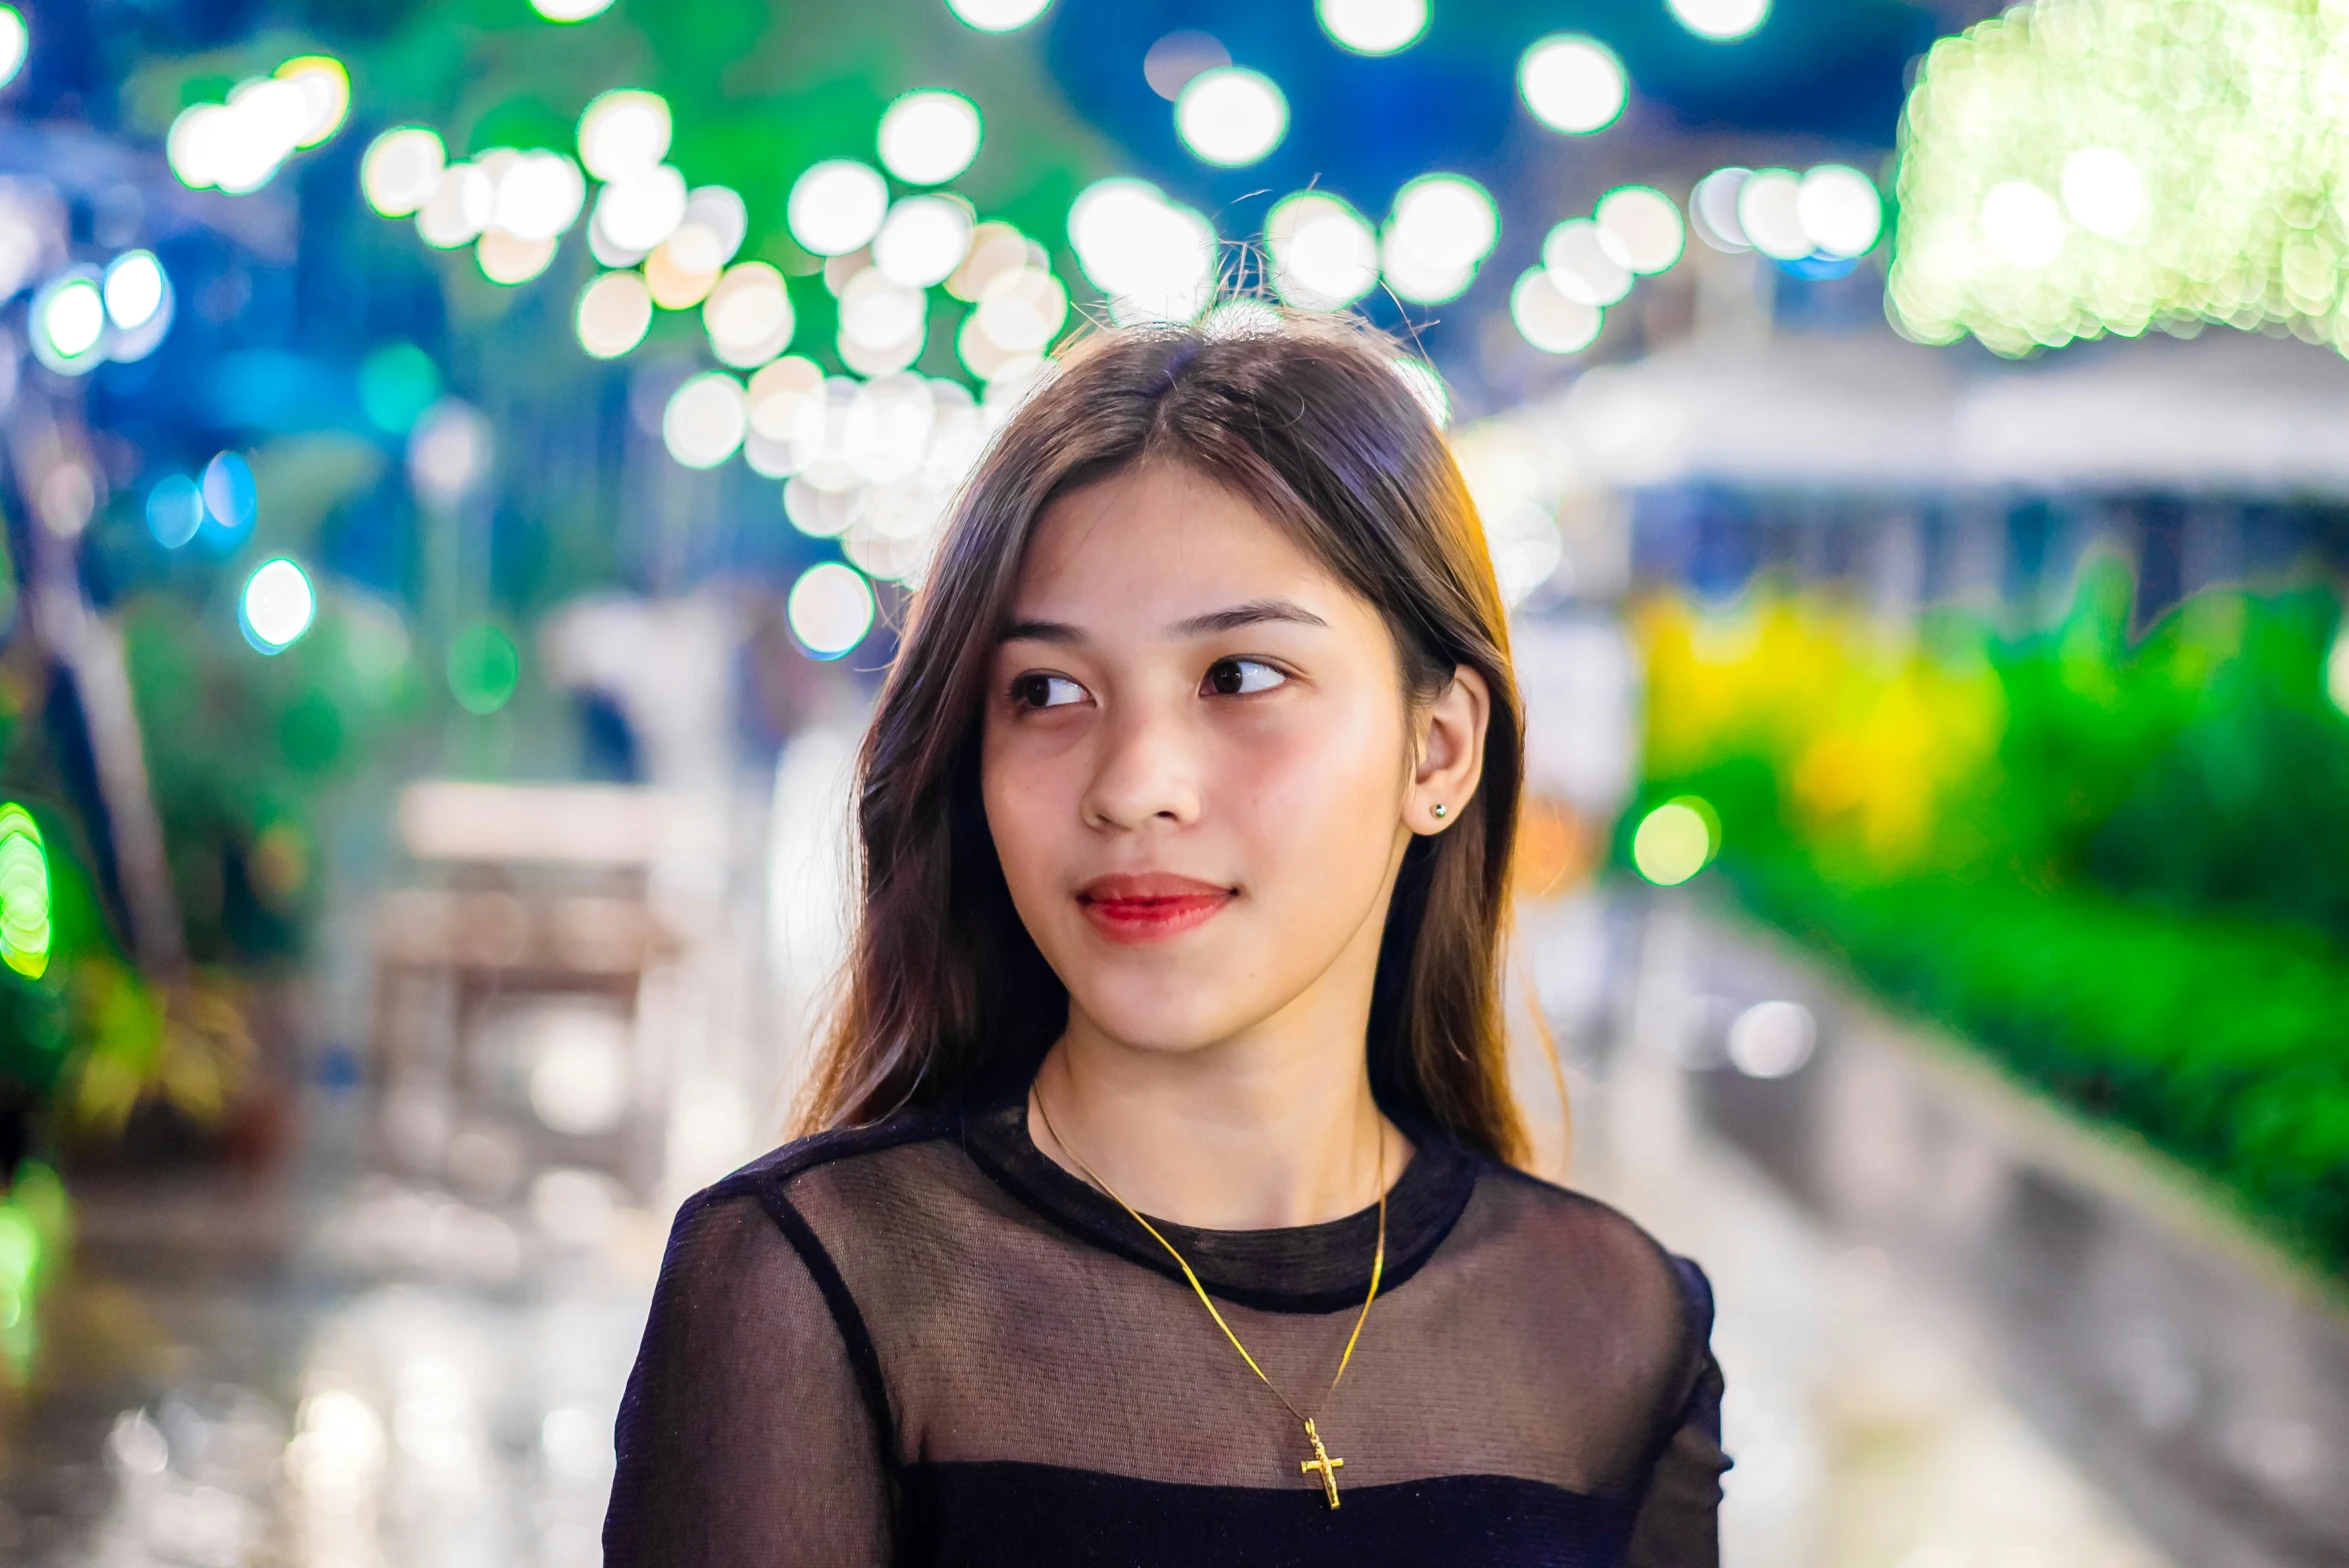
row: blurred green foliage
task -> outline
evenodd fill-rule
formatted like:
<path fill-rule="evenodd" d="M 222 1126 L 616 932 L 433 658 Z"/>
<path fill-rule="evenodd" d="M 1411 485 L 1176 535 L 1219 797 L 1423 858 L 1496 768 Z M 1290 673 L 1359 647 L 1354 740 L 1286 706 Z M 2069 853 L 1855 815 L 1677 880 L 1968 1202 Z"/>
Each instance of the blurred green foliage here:
<path fill-rule="evenodd" d="M 316 820 L 322 796 L 369 759 L 396 749 L 424 694 L 404 627 L 391 608 L 339 593 L 309 633 L 276 657 L 260 656 L 235 631 L 230 607 L 154 591 L 123 605 L 119 619 L 146 764 L 193 971 L 167 985 L 139 972 L 97 874 L 103 825 L 84 818 L 97 809 L 59 748 L 65 737 L 14 684 L 0 692 L 14 709 L 0 780 L 37 818 L 50 866 L 52 962 L 38 979 L 0 972 L 0 1121 L 16 1121 L 0 1142 L 23 1154 L 27 1128 L 57 1108 L 72 1126 L 118 1131 L 139 1103 L 156 1097 L 199 1124 L 215 1121 L 238 1094 L 255 1056 L 243 1009 L 245 980 L 278 972 L 302 954 L 325 892 Z M 225 597 L 242 585 L 233 574 L 218 585 Z"/>
<path fill-rule="evenodd" d="M 1722 874 L 1754 911 L 1839 956 L 1865 983 L 1970 1037 L 2016 1073 L 2090 1115 L 2118 1120 L 2227 1185 L 2288 1245 L 2338 1271 L 2349 1271 L 2349 720 L 2327 694 L 2324 671 L 2343 613 L 2329 587 L 2268 594 L 2216 589 L 2194 596 L 2133 638 L 2134 582 L 2122 561 L 2104 556 L 2085 565 L 2071 611 L 2056 625 L 2018 636 L 1956 611 L 1893 628 L 1834 598 L 1766 584 L 1728 612 L 1658 600 L 1640 617 L 1651 677 L 1646 803 L 1689 792 L 1709 798 L 1723 818 Z"/>

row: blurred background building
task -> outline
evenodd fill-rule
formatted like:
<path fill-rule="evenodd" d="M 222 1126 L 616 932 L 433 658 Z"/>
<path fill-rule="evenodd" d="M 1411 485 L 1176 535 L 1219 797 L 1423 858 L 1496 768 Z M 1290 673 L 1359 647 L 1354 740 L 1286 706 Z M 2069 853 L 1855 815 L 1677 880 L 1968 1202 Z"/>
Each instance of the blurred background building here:
<path fill-rule="evenodd" d="M 860 723 L 955 486 L 1059 341 L 1093 321 L 1196 320 L 1255 331 L 1264 301 L 1365 314 L 1404 344 L 1395 367 L 1451 431 L 1515 612 L 1533 778 L 1513 1000 L 1542 1166 L 1612 1198 L 1714 1272 L 1730 1391 L 1726 1559 L 1737 1568 L 2277 1568 L 2349 1562 L 2349 10 L 2337 0 L 1547 0 L 13 0 L 0 32 L 0 1561 L 50 1568 L 547 1568 L 596 1562 L 613 1412 L 674 1204 L 781 1137 L 843 943 L 846 790 Z"/>

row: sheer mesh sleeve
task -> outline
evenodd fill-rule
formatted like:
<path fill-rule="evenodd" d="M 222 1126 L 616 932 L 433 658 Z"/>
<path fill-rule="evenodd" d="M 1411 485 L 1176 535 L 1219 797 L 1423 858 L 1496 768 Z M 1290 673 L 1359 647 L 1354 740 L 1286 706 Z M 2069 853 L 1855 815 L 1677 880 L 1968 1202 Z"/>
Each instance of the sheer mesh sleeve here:
<path fill-rule="evenodd" d="M 889 1560 L 888 1489 L 874 1425 L 843 1331 L 809 1262 L 757 1197 L 697 1198 L 680 1216 L 671 1237 L 639 1356 L 627 1385 L 617 1425 L 617 1471 L 604 1534 L 606 1568 L 869 1568 Z"/>
<path fill-rule="evenodd" d="M 1627 1568 L 1715 1568 L 1719 1561 L 1718 1510 L 1722 1495 L 1720 1478 L 1730 1464 L 1722 1449 L 1720 1415 L 1724 1379 L 1708 1345 L 1714 1310 L 1709 1283 L 1694 1264 L 1675 1258 L 1688 1314 L 1688 1343 L 1693 1372 L 1690 1389 L 1675 1426 L 1660 1453 L 1636 1518 L 1626 1560 Z"/>

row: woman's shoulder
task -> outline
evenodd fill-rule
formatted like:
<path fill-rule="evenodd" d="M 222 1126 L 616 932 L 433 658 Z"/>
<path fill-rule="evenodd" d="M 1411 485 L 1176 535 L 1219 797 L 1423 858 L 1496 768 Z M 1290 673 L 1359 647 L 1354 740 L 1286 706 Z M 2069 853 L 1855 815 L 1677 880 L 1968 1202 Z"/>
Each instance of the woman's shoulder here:
<path fill-rule="evenodd" d="M 771 1210 L 799 1205 L 818 1187 L 828 1193 L 843 1188 L 902 1188 L 907 1182 L 921 1182 L 935 1152 L 954 1141 L 955 1124 L 948 1114 L 931 1110 L 907 1110 L 869 1124 L 823 1131 L 786 1142 L 731 1172 L 689 1198 L 682 1213 L 713 1206 L 754 1202 Z"/>
<path fill-rule="evenodd" d="M 1670 1250 L 1637 1221 L 1601 1199 L 1510 1166 L 1492 1164 L 1479 1184 L 1486 1212 L 1485 1226 L 1497 1240 L 1503 1237 L 1539 1272 L 1580 1295 L 1604 1298 L 1616 1310 L 1639 1318 L 1675 1308 L 1687 1339 L 1700 1346 L 1710 1333 L 1714 1309 L 1711 1285 L 1699 1264 Z"/>

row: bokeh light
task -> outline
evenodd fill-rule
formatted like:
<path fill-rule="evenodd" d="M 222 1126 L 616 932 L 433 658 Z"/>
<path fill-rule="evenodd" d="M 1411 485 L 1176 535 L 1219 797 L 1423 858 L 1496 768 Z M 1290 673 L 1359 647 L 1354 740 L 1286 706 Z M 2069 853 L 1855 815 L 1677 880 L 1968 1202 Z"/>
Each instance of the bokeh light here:
<path fill-rule="evenodd" d="M 1631 847 L 1634 866 L 1641 876 L 1656 886 L 1674 886 L 1689 880 L 1700 872 L 1718 850 L 1708 810 L 1691 797 L 1665 803 L 1649 812 L 1638 824 Z"/>
<path fill-rule="evenodd" d="M 919 357 L 927 341 L 927 302 L 923 291 L 892 280 L 877 269 L 866 268 L 850 279 L 840 294 L 838 349 L 848 368 L 866 376 L 884 375 L 908 366 Z"/>
<path fill-rule="evenodd" d="M 414 215 L 419 237 L 436 249 L 452 249 L 472 242 L 486 229 L 494 211 L 495 186 L 487 173 L 468 161 L 446 166 L 431 196 Z"/>
<path fill-rule="evenodd" d="M 748 410 L 745 389 L 735 378 L 720 372 L 705 372 L 685 380 L 670 397 L 664 409 L 662 428 L 663 440 L 672 458 L 685 467 L 699 469 L 713 468 L 725 462 L 740 446 L 747 430 Z"/>
<path fill-rule="evenodd" d="M 166 136 L 166 159 L 176 178 L 192 188 L 216 187 L 230 194 L 248 194 L 266 184 L 292 152 L 327 141 L 342 124 L 349 105 L 349 77 L 339 62 L 327 56 L 303 56 L 284 62 L 275 76 L 243 80 L 231 89 L 225 103 L 195 103 L 179 111 Z"/>
<path fill-rule="evenodd" d="M 1697 36 L 1716 41 L 1732 41 L 1749 36 L 1757 30 L 1770 14 L 1772 0 L 1667 0 L 1668 8 L 1682 25 Z"/>
<path fill-rule="evenodd" d="M 34 295 L 28 315 L 32 344 L 39 359 L 52 369 L 71 374 L 87 373 L 101 361 L 106 312 L 98 277 L 88 269 L 80 269 L 53 280 Z"/>
<path fill-rule="evenodd" d="M 1593 214 L 1603 246 L 1609 256 L 1636 275 L 1653 275 L 1667 271 L 1679 260 L 1685 245 L 1685 228 L 1678 210 L 1669 197 L 1649 186 L 1619 187 L 1599 199 Z"/>
<path fill-rule="evenodd" d="M 405 436 L 440 395 L 440 379 L 437 365 L 420 347 L 410 342 L 392 341 L 373 350 L 361 364 L 359 380 L 360 404 L 371 424 L 384 433 Z"/>
<path fill-rule="evenodd" d="M 1200 73 L 1231 64 L 1231 57 L 1222 43 L 1210 34 L 1193 29 L 1179 29 L 1159 37 L 1145 54 L 1143 69 L 1146 82 L 1157 96 L 1171 103 L 1179 99 L 1182 89 Z"/>
<path fill-rule="evenodd" d="M 1261 160 L 1280 144 L 1289 126 L 1289 104 L 1277 84 L 1261 73 L 1233 65 L 1200 72 L 1185 85 L 1176 101 L 1175 116 L 1178 133 L 1187 149 L 1203 161 L 1225 167 L 1245 166 Z"/>
<path fill-rule="evenodd" d="M 276 78 L 290 83 L 302 93 L 307 112 L 306 122 L 295 144 L 299 149 L 321 145 L 340 129 L 347 117 L 351 96 L 348 72 L 339 60 L 322 54 L 289 58 L 273 73 Z"/>
<path fill-rule="evenodd" d="M 564 154 L 542 150 L 522 153 L 503 165 L 496 176 L 491 219 L 492 226 L 522 240 L 550 240 L 567 231 L 578 217 L 585 200 L 585 183 L 578 166 Z"/>
<path fill-rule="evenodd" d="M 972 240 L 974 218 L 968 206 L 955 198 L 933 195 L 914 195 L 893 203 L 871 247 L 874 266 L 894 282 L 919 289 L 942 284 L 962 263 Z"/>
<path fill-rule="evenodd" d="M 824 435 L 824 378 L 820 367 L 801 356 L 785 356 L 766 366 L 750 378 L 747 390 L 751 433 L 765 440 L 810 450 L 821 445 Z"/>
<path fill-rule="evenodd" d="M 381 133 L 370 144 L 361 162 L 361 192 L 375 212 L 387 217 L 403 217 L 416 213 L 438 191 L 447 164 L 444 143 L 438 133 L 424 126 L 400 126 Z"/>
<path fill-rule="evenodd" d="M 887 185 L 879 172 L 856 160 L 836 159 L 820 162 L 802 173 L 792 186 L 787 203 L 787 222 L 792 236 L 809 251 L 820 256 L 843 255 L 863 247 L 876 236 L 889 207 Z"/>
<path fill-rule="evenodd" d="M 970 318 L 972 326 L 994 347 L 1016 357 L 1039 356 L 1065 324 L 1068 309 L 1066 289 L 1052 273 L 1024 266 L 1000 275 L 987 286 Z"/>
<path fill-rule="evenodd" d="M 1794 260 L 1810 255 L 1816 244 L 1801 222 L 1801 181 L 1791 170 L 1772 168 L 1750 172 L 1738 187 L 1735 218 L 1746 244 L 1775 260 Z"/>
<path fill-rule="evenodd" d="M 612 255 L 598 254 L 611 265 L 611 256 L 641 257 L 666 240 L 684 220 L 689 195 L 682 173 L 668 164 L 656 164 L 626 170 L 605 184 L 596 201 L 592 222 L 592 236 L 608 247 Z"/>
<path fill-rule="evenodd" d="M 1983 199 L 1980 216 L 1980 229 L 1991 250 L 2015 268 L 2030 270 L 2041 269 L 2056 259 L 2063 249 L 2066 229 L 2063 214 L 2054 197 L 2028 180 L 2007 180 L 1993 186 Z"/>
<path fill-rule="evenodd" d="M 784 487 L 783 500 L 786 514 L 795 529 L 811 538 L 834 539 L 845 533 L 855 520 L 856 494 L 853 490 L 826 488 L 803 475 L 792 478 Z"/>
<path fill-rule="evenodd" d="M 1525 271 L 1513 287 L 1510 302 L 1511 319 L 1528 343 L 1547 354 L 1565 355 L 1585 350 L 1597 339 L 1604 320 L 1602 308 L 1585 300 L 1565 295 L 1546 266 Z"/>
<path fill-rule="evenodd" d="M 483 716 L 500 711 L 512 698 L 519 684 L 519 652 L 513 640 L 499 626 L 483 621 L 464 628 L 452 641 L 445 668 L 452 695 L 465 711 Z"/>
<path fill-rule="evenodd" d="M 2345 716 L 2349 716 L 2349 622 L 2345 622 L 2341 630 L 2336 634 L 2326 659 L 2325 670 L 2326 692 L 2332 703 Z"/>
<path fill-rule="evenodd" d="M 21 70 L 29 49 L 29 32 L 20 11 L 13 5 L 0 5 L 0 86 L 4 86 L 15 79 Z"/>
<path fill-rule="evenodd" d="M 611 7 L 613 0 L 530 0 L 532 8 L 539 15 L 547 20 L 561 24 L 570 24 L 592 19 Z"/>
<path fill-rule="evenodd" d="M 691 270 L 681 264 L 676 251 L 665 242 L 644 259 L 642 270 L 652 302 L 663 310 L 680 311 L 699 305 L 717 284 L 720 274 L 719 269 Z"/>
<path fill-rule="evenodd" d="M 957 178 L 971 166 L 982 144 L 982 120 L 976 105 L 964 95 L 947 89 L 929 88 L 907 92 L 892 102 L 881 118 L 877 139 L 882 166 L 898 179 L 914 185 L 938 185 Z"/>
<path fill-rule="evenodd" d="M 316 608 L 315 594 L 307 574 L 290 558 L 276 556 L 260 565 L 248 578 L 240 598 L 240 619 L 249 641 L 263 653 L 275 654 L 296 641 L 312 626 Z"/>
<path fill-rule="evenodd" d="M 1812 1058 L 1818 1038 L 1817 1021 L 1808 1007 L 1791 1000 L 1767 1000 L 1748 1007 L 1733 1020 L 1726 1036 L 1726 1053 L 1733 1068 L 1748 1076 L 1765 1079 L 1783 1078 L 1801 1069 Z"/>
<path fill-rule="evenodd" d="M 1393 54 L 1411 46 L 1425 35 L 1430 19 L 1430 0 L 1316 0 L 1316 13 L 1325 32 L 1342 47 L 1356 53 L 1375 56 Z"/>
<path fill-rule="evenodd" d="M 2146 195 L 2142 172 L 2126 154 L 2107 147 L 2091 147 L 2074 153 L 2064 161 L 2061 189 L 2064 206 L 2074 222 L 2094 234 L 2115 240 L 2135 230 L 2146 209 Z"/>
<path fill-rule="evenodd" d="M 1296 193 L 1275 204 L 1266 219 L 1266 245 L 1273 262 L 1271 281 L 1283 300 L 1302 309 L 1341 310 L 1368 294 L 1376 285 L 1379 267 L 1377 235 L 1366 219 L 1344 200 L 1316 190 Z"/>
<path fill-rule="evenodd" d="M 145 507 L 145 515 L 151 535 L 167 549 L 179 549 L 191 541 L 204 521 L 206 509 L 200 488 L 194 480 L 183 474 L 172 474 L 158 481 L 150 490 Z"/>
<path fill-rule="evenodd" d="M 576 140 L 580 161 L 597 180 L 609 182 L 662 163 L 669 149 L 673 131 L 671 111 L 664 97 L 643 89 L 624 88 L 607 91 L 591 101 L 579 118 Z"/>
<path fill-rule="evenodd" d="M 1633 272 L 1615 256 L 1596 221 L 1590 219 L 1571 219 L 1554 226 L 1545 238 L 1542 250 L 1542 263 L 1559 294 L 1587 305 L 1601 307 L 1616 303 L 1631 291 Z"/>
<path fill-rule="evenodd" d="M 1592 134 L 1613 124 L 1626 106 L 1630 84 L 1620 61 L 1606 45 L 1584 35 L 1564 34 L 1543 38 L 1521 56 L 1518 74 L 1519 90 L 1526 105 L 1543 124 L 1567 134 Z"/>
<path fill-rule="evenodd" d="M 746 369 L 763 365 L 788 347 L 795 329 L 795 316 L 781 273 L 767 262 L 751 261 L 729 267 L 702 305 L 704 327 L 716 357 L 725 364 Z"/>
<path fill-rule="evenodd" d="M 1936 43 L 1920 66 L 1905 112 L 1896 202 L 1901 227 L 1887 282 L 1891 316 L 1907 335 L 1938 344 L 1970 332 L 1999 354 L 2020 355 L 2083 337 L 2208 321 L 2252 329 L 2271 325 L 2337 347 L 2349 339 L 2349 316 L 2342 311 L 2349 247 L 2338 217 L 2342 140 L 2339 84 L 2349 53 L 2338 7 L 2280 0 L 2170 5 L 2147 0 L 2086 0 L 2061 7 L 2021 7 Z"/>
<path fill-rule="evenodd" d="M 1048 7 L 1052 0 L 945 0 L 948 9 L 960 20 L 974 29 L 985 32 L 1005 32 L 1018 29 L 1036 20 Z"/>
<path fill-rule="evenodd" d="M 741 195 L 726 186 L 698 186 L 689 193 L 686 210 L 676 230 L 658 247 L 680 273 L 714 278 L 736 256 L 746 236 L 748 223 L 747 207 Z"/>
<path fill-rule="evenodd" d="M 1882 197 L 1873 181 L 1860 171 L 1843 165 L 1823 164 L 1808 170 L 1799 181 L 1795 204 L 1797 221 L 1817 252 L 1833 258 L 1856 258 L 1873 249 L 1882 233 L 1883 217 Z"/>
<path fill-rule="evenodd" d="M 1434 304 L 1455 298 L 1466 289 L 1499 237 L 1498 206 L 1480 184 L 1460 174 L 1439 173 L 1419 176 L 1401 187 L 1381 238 L 1380 257 L 1385 280 L 1398 296 L 1413 303 Z"/>
<path fill-rule="evenodd" d="M 1138 179 L 1115 177 L 1088 186 L 1071 206 L 1068 221 L 1070 243 L 1086 276 L 1109 297 L 1113 319 L 1123 324 L 1144 321 L 1188 321 L 1196 317 L 1212 294 L 1215 270 L 1215 234 L 1203 216 L 1194 210 L 1168 200 L 1156 186 Z M 1039 349 L 1060 326 L 1056 316 L 1044 338 L 1031 345 Z M 1014 336 L 1023 343 L 1034 334 L 1021 331 Z M 1016 339 L 994 334 L 1008 348 Z"/>
<path fill-rule="evenodd" d="M 491 473 L 495 452 L 495 430 L 486 416 L 460 399 L 442 396 L 419 417 L 408 435 L 407 464 L 410 478 L 421 499 L 438 508 L 453 508 L 475 493 Z"/>
<path fill-rule="evenodd" d="M 200 488 L 206 514 L 212 523 L 231 538 L 240 537 L 251 528 L 258 515 L 258 489 L 250 465 L 242 454 L 230 451 L 217 454 L 205 467 Z"/>
<path fill-rule="evenodd" d="M 575 313 L 575 331 L 582 348 L 592 357 L 608 359 L 629 353 L 643 340 L 652 319 L 653 301 L 642 276 L 632 271 L 615 271 L 602 274 L 583 288 Z"/>
<path fill-rule="evenodd" d="M 551 262 L 558 247 L 554 238 L 523 238 L 503 229 L 492 228 L 486 231 L 476 240 L 475 257 L 480 270 L 489 281 L 504 286 L 519 285 L 539 275 Z"/>
<path fill-rule="evenodd" d="M 844 656 L 863 640 L 875 619 L 875 600 L 867 579 L 853 568 L 833 561 L 809 567 L 794 584 L 787 598 L 786 615 L 791 631 L 808 654 L 826 661 Z"/>
<path fill-rule="evenodd" d="M 0 959 L 12 972 L 34 980 L 46 973 L 52 947 L 52 903 L 50 869 L 43 836 L 33 816 L 21 805 L 13 801 L 0 805 Z"/>
<path fill-rule="evenodd" d="M 106 268 L 102 288 L 106 314 L 117 330 L 128 332 L 147 326 L 164 307 L 167 283 L 158 259 L 147 250 L 131 250 L 120 255 Z"/>
<path fill-rule="evenodd" d="M 1041 248 L 1012 225 L 995 219 L 977 224 L 962 263 L 945 282 L 946 293 L 957 299 L 975 303 L 989 283 L 1001 273 L 1025 266 L 1045 267 L 1049 264 Z"/>
<path fill-rule="evenodd" d="M 1738 198 L 1752 171 L 1739 167 L 1728 167 L 1713 171 L 1698 181 L 1691 191 L 1688 213 L 1691 226 L 1708 247 L 1731 255 L 1752 250 L 1737 216 Z"/>

